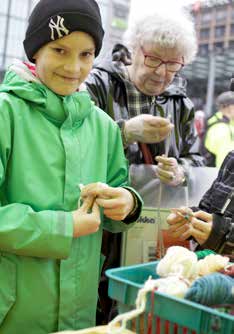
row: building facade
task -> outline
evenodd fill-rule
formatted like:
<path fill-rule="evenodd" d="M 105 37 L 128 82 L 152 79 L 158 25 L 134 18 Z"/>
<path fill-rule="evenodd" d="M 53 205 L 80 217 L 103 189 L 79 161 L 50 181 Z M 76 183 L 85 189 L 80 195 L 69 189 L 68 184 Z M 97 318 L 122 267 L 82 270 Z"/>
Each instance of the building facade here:
<path fill-rule="evenodd" d="M 126 29 L 128 24 L 128 20 L 130 9 L 130 0 L 98 0 L 99 6 L 100 6 L 105 33 L 102 50 L 99 57 L 97 61 L 108 56 L 114 44 L 121 42 L 123 34 Z"/>
<path fill-rule="evenodd" d="M 212 113 L 214 109 L 214 101 L 216 96 L 223 91 L 228 90 L 230 79 L 234 70 L 234 0 L 208 0 L 206 1 L 196 1 L 191 10 L 195 20 L 197 35 L 198 39 L 199 51 L 195 61 L 191 65 L 187 66 L 183 72 L 188 80 L 188 91 L 189 95 L 194 97 L 195 103 L 198 109 L 205 108 L 208 114 Z"/>

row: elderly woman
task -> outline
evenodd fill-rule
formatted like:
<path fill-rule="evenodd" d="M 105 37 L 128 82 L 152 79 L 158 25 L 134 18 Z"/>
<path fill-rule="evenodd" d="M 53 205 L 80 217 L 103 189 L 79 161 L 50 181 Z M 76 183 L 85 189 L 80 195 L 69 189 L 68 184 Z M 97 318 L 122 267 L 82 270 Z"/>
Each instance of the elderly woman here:
<path fill-rule="evenodd" d="M 191 153 L 191 148 L 195 140 L 193 121 L 194 121 L 194 110 L 192 102 L 187 98 L 184 87 L 179 85 L 171 84 L 182 68 L 194 59 L 197 49 L 196 35 L 193 22 L 186 12 L 181 11 L 177 13 L 161 12 L 157 9 L 155 13 L 151 13 L 140 18 L 126 31 L 125 38 L 126 46 L 118 45 L 113 50 L 113 60 L 104 61 L 93 70 L 86 81 L 87 88 L 96 104 L 108 113 L 118 124 L 121 129 L 126 156 L 131 164 L 152 164 L 157 165 L 157 175 L 164 183 L 174 186 L 181 184 L 185 181 L 187 165 L 200 166 L 204 163 L 200 155 Z M 107 257 L 105 268 L 120 266 L 120 250 L 121 236 L 111 235 L 105 232 L 103 246 L 103 252 Z M 108 314 L 110 305 L 103 296 L 107 293 L 107 282 L 102 276 L 100 294 L 100 301 L 103 307 L 104 314 Z M 163 155 L 168 152 L 168 157 Z M 122 52 L 122 57 L 118 57 Z M 121 61 L 125 57 L 125 62 Z"/>
<path fill-rule="evenodd" d="M 116 60 L 104 61 L 92 71 L 86 82 L 87 88 L 95 102 L 111 116 L 120 126 L 127 156 L 129 162 L 137 164 L 144 163 L 158 163 L 157 173 L 159 178 L 165 183 L 175 186 L 182 183 L 185 179 L 185 173 L 186 165 L 200 166 L 204 164 L 200 155 L 191 153 L 191 148 L 195 140 L 193 123 L 194 119 L 194 111 L 192 102 L 187 98 L 184 88 L 172 83 L 174 78 L 183 67 L 194 59 L 197 49 L 196 35 L 193 22 L 186 12 L 181 10 L 176 13 L 160 13 L 157 9 L 157 13 L 151 13 L 140 18 L 126 31 L 124 39 L 127 47 L 119 45 L 114 48 L 114 59 L 116 59 L 116 53 L 121 52 L 127 56 L 131 56 L 131 65 L 128 61 L 124 63 Z M 169 148 L 169 158 L 163 156 L 166 144 Z M 164 139 L 169 138 L 169 142 Z"/>

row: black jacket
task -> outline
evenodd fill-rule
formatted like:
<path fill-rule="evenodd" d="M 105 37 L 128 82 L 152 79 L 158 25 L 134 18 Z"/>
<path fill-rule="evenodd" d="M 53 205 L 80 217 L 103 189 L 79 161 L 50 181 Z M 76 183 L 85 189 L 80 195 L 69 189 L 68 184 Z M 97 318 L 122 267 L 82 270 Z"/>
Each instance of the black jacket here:
<path fill-rule="evenodd" d="M 156 97 L 155 103 L 154 114 L 167 117 L 170 115 L 172 122 L 175 126 L 171 139 L 169 153 L 169 157 L 175 157 L 179 162 L 195 166 L 200 166 L 204 165 L 203 159 L 199 154 L 191 153 L 191 148 L 195 140 L 194 129 L 194 110 L 192 102 L 186 95 L 184 88 L 172 84 L 164 93 Z M 86 81 L 86 85 L 89 92 L 96 104 L 110 115 L 121 127 L 124 120 L 131 118 L 131 110 L 128 110 L 125 82 L 123 75 L 123 63 L 119 61 L 104 61 L 100 64 L 92 71 Z M 138 145 L 132 144 L 126 150 L 126 155 L 131 163 L 143 163 L 143 157 Z M 165 153 L 165 142 L 148 145 L 152 156 L 161 155 Z"/>
<path fill-rule="evenodd" d="M 226 254 L 230 254 L 234 255 L 234 151 L 231 151 L 227 156 L 224 161 L 219 171 L 218 177 L 216 179 L 213 183 L 211 187 L 205 194 L 199 204 L 199 209 L 213 214 L 213 224 L 211 233 L 208 239 L 202 246 L 203 249 L 208 248 L 213 250 L 219 253 Z M 222 210 L 226 203 L 228 204 L 223 214 Z"/>

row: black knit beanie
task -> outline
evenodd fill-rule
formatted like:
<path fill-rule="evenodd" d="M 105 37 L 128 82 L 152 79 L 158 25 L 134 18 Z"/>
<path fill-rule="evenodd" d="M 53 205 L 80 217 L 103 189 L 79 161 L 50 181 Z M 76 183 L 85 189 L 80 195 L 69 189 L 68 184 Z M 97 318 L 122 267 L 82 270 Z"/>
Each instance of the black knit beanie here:
<path fill-rule="evenodd" d="M 98 6 L 95 0 L 40 0 L 33 10 L 29 18 L 29 22 L 24 42 L 24 48 L 29 61 L 34 62 L 33 56 L 41 47 L 50 42 L 65 36 L 74 31 L 82 31 L 88 33 L 93 37 L 96 47 L 95 56 L 99 54 L 102 44 L 104 33 L 102 26 L 100 11 Z"/>

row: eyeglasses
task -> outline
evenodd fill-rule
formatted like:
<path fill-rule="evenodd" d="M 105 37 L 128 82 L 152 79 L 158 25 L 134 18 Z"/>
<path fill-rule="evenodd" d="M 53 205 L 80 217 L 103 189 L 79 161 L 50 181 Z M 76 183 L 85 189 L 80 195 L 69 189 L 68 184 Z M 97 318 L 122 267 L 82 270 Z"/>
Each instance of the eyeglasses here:
<path fill-rule="evenodd" d="M 177 72 L 184 66 L 184 62 L 173 61 L 165 61 L 160 58 L 161 57 L 157 57 L 147 54 L 144 50 L 142 46 L 141 49 L 141 50 L 144 56 L 144 65 L 151 68 L 155 68 L 155 69 L 159 67 L 163 64 L 167 65 L 166 66 L 166 70 L 173 73 Z M 182 56 L 183 61 L 184 61 L 183 57 Z"/>

